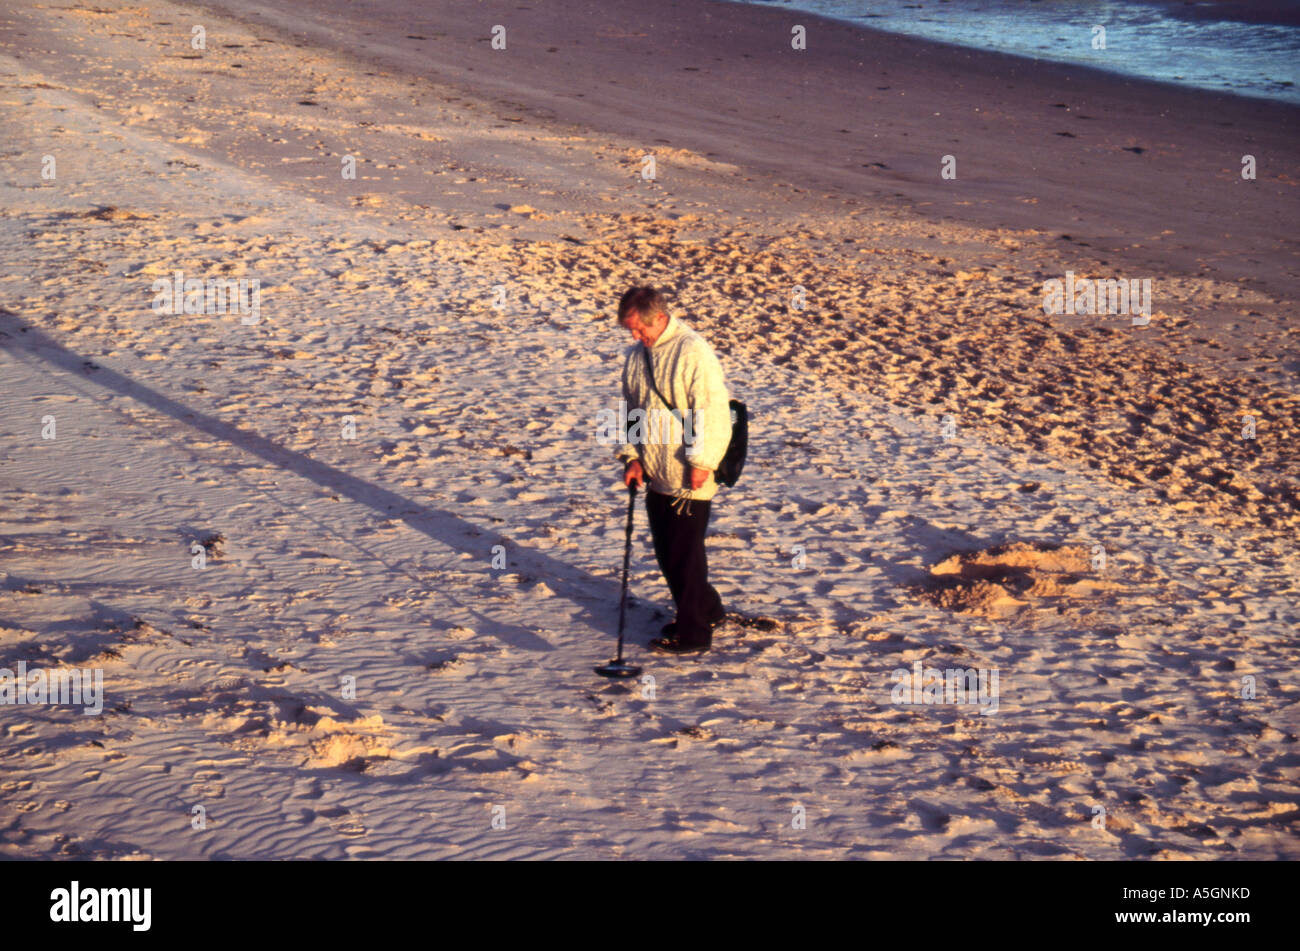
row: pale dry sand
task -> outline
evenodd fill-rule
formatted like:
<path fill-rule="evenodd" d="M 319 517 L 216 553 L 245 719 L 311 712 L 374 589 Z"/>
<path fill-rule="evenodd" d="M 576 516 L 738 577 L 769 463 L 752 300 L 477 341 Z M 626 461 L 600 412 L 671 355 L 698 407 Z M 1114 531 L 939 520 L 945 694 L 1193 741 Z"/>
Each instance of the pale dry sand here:
<path fill-rule="evenodd" d="M 1297 855 L 1295 326 L 1282 245 L 1263 246 L 1249 285 L 1164 261 L 1152 326 L 1043 318 L 1038 286 L 1067 269 L 1122 274 L 1130 261 L 1062 250 L 1058 224 L 939 220 L 902 205 L 784 183 L 732 156 L 541 120 L 396 69 L 381 75 L 356 58 L 204 13 L 209 49 L 197 59 L 184 43 L 193 10 L 151 2 L 122 10 L 75 6 L 6 14 L 0 27 L 3 122 L 0 313 L 1 665 L 103 667 L 107 700 L 102 718 L 65 708 L 3 707 L 0 777 L 3 855 L 112 858 L 255 857 L 1291 858 Z M 732 386 L 756 415 L 747 477 L 718 500 L 710 550 L 722 596 L 756 620 L 719 629 L 714 653 L 684 662 L 644 654 L 668 602 L 639 512 L 632 650 L 655 678 L 653 695 L 590 674 L 612 649 L 625 497 L 594 434 L 597 411 L 612 404 L 624 340 L 610 328 L 616 294 L 639 279 L 673 288 L 675 307 L 718 346 Z M 260 279 L 263 319 L 152 313 L 150 282 L 173 271 Z M 915 663 L 1000 670 L 1000 710 L 891 704 L 891 672 Z M 338 178 L 339 155 L 362 155 L 357 182 Z M 647 147 L 660 157 L 655 183 L 636 176 Z M 190 544 L 206 539 L 208 568 L 192 570 Z M 58 180 L 39 180 L 42 155 L 58 155 Z M 1243 413 L 1259 418 L 1256 440 L 1239 438 Z M 808 288 L 808 309 L 790 309 L 793 285 Z M 44 416 L 57 418 L 57 439 L 39 438 Z M 339 438 L 349 414 L 359 438 Z"/>

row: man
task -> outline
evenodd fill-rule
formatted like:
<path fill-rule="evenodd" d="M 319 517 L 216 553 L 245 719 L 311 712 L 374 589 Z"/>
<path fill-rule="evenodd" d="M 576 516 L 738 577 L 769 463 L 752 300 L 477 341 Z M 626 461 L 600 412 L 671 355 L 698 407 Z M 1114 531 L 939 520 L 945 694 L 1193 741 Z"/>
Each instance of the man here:
<path fill-rule="evenodd" d="M 626 353 L 621 389 L 629 417 L 641 410 L 642 419 L 630 426 L 616 454 L 624 464 L 624 485 L 647 485 L 645 501 L 656 557 L 676 605 L 676 617 L 650 645 L 666 653 L 704 652 L 711 648 L 712 630 L 726 616 L 719 595 L 709 582 L 704 540 L 717 485 L 713 474 L 725 454 L 731 435 L 729 399 L 720 362 L 707 342 L 678 319 L 667 315 L 662 295 L 652 287 L 637 286 L 624 293 L 618 306 L 618 320 L 637 342 Z"/>

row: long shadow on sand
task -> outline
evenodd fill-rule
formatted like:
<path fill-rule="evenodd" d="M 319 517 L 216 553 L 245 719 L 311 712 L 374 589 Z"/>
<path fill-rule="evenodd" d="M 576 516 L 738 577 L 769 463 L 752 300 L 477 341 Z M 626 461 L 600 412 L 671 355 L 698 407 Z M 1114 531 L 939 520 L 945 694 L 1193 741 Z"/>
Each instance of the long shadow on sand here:
<path fill-rule="evenodd" d="M 147 407 L 374 510 L 386 518 L 398 519 L 449 549 L 481 556 L 497 543 L 505 545 L 509 566 L 523 575 L 543 579 L 554 594 L 582 607 L 581 620 L 598 630 L 609 626 L 611 609 L 618 597 L 618 582 L 598 577 L 477 525 L 448 510 L 433 509 L 279 445 L 259 435 L 193 409 L 70 350 L 38 328 L 9 311 L 0 308 L 0 347 L 25 351 L 70 374 L 130 398 Z M 492 619 L 464 603 L 460 604 L 484 624 L 484 630 L 518 648 L 541 651 L 553 650 L 551 644 L 525 628 Z"/>

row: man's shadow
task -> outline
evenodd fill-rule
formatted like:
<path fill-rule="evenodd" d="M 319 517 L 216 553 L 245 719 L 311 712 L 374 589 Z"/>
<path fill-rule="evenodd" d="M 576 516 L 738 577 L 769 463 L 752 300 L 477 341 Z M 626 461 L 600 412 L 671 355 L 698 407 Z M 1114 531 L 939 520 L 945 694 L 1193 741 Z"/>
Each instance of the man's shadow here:
<path fill-rule="evenodd" d="M 68 349 L 46 333 L 0 307 L 0 347 L 27 352 L 75 376 L 132 399 L 145 406 L 372 509 L 386 519 L 398 519 L 450 549 L 485 559 L 493 546 L 501 543 L 506 550 L 507 566 L 525 578 L 544 581 L 555 595 L 581 606 L 579 618 L 597 631 L 609 626 L 611 606 L 617 603 L 618 581 L 596 576 L 465 520 L 453 512 L 434 509 L 277 444 L 261 436 L 188 407 L 116 371 L 100 365 Z M 437 593 L 474 615 L 486 631 L 515 647 L 539 651 L 553 650 L 552 645 L 527 629 L 493 619 L 444 590 Z"/>

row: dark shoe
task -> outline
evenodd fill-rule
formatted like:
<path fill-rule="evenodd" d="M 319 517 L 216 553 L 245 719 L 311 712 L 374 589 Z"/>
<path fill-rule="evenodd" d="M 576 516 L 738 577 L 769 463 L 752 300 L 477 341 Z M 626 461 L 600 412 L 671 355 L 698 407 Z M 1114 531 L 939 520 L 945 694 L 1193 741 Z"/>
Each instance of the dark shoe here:
<path fill-rule="evenodd" d="M 662 653 L 677 654 L 704 653 L 710 649 L 711 644 L 683 644 L 674 637 L 653 638 L 648 645 L 654 650 Z"/>
<path fill-rule="evenodd" d="M 664 625 L 661 629 L 661 634 L 666 637 L 675 639 L 677 631 L 677 621 L 672 621 Z M 709 621 L 711 629 L 715 628 L 727 619 L 727 615 L 725 611 Z"/>

